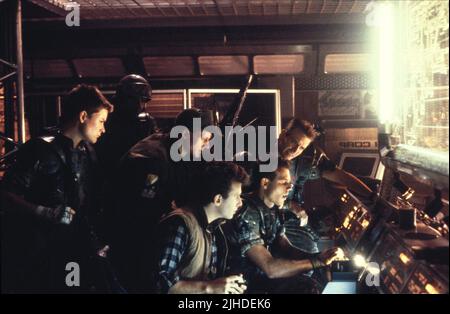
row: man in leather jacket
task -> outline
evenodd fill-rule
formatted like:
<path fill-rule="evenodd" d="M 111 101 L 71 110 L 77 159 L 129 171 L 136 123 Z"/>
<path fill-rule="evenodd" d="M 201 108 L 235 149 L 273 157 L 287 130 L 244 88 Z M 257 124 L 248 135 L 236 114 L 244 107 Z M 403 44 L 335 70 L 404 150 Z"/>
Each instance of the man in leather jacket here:
<path fill-rule="evenodd" d="M 105 131 L 104 124 L 113 107 L 95 86 L 79 85 L 68 94 L 63 103 L 61 130 L 56 135 L 31 139 L 20 148 L 16 155 L 14 164 L 8 169 L 1 183 L 2 216 L 2 291 L 9 293 L 58 293 L 85 292 L 101 289 L 92 264 L 92 258 L 96 253 L 105 254 L 105 249 L 93 238 L 96 219 L 97 202 L 95 193 L 96 161 L 92 146 Z M 68 284 L 67 277 L 70 263 L 75 263 L 79 266 L 81 278 L 73 280 L 74 285 Z"/>

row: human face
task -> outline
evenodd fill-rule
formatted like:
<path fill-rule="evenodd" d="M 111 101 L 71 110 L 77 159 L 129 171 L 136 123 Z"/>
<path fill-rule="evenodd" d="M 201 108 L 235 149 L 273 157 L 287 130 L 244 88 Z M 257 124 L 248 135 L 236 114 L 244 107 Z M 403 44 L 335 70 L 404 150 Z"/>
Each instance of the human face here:
<path fill-rule="evenodd" d="M 281 208 L 287 198 L 289 192 L 292 187 L 290 173 L 289 169 L 285 168 L 279 168 L 276 173 L 276 177 L 268 184 L 264 192 L 264 195 L 267 201 L 276 205 Z"/>
<path fill-rule="evenodd" d="M 241 194 L 242 192 L 242 184 L 239 182 L 232 182 L 227 198 L 222 198 L 219 206 L 218 207 L 220 216 L 226 219 L 231 219 L 242 204 Z"/>
<path fill-rule="evenodd" d="M 278 141 L 278 145 L 279 153 L 280 157 L 285 160 L 291 160 L 297 157 L 311 144 L 312 140 L 305 135 L 299 130 L 294 129 L 289 132 L 283 130 L 279 137 Z"/>
<path fill-rule="evenodd" d="M 199 158 L 201 157 L 201 153 L 203 149 L 205 149 L 208 145 L 212 137 L 212 133 L 207 131 L 203 131 L 201 132 L 197 132 L 193 134 L 191 148 L 191 152 L 194 157 Z"/>
<path fill-rule="evenodd" d="M 85 111 L 80 114 L 81 131 L 83 139 L 91 144 L 95 144 L 100 136 L 105 132 L 105 123 L 107 119 L 108 115 L 108 110 L 103 108 L 89 115 Z"/>

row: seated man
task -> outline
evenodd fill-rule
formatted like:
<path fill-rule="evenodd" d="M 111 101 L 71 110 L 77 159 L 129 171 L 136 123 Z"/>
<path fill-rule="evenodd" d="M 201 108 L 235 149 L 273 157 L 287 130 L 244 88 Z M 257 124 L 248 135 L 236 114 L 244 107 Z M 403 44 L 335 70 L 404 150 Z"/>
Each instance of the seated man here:
<path fill-rule="evenodd" d="M 221 226 L 227 219 L 231 219 L 237 210 L 242 205 L 241 196 L 242 184 L 247 181 L 248 177 L 245 171 L 240 167 L 230 162 L 212 162 L 207 164 L 203 172 L 195 183 L 195 190 L 182 208 L 177 208 L 165 216 L 160 222 L 158 236 L 159 244 L 156 279 L 158 293 L 223 293 L 240 294 L 244 292 L 246 288 L 241 274 L 224 277 L 226 264 L 227 243 Z"/>
<path fill-rule="evenodd" d="M 244 259 L 244 266 L 246 270 L 246 276 L 249 282 L 249 293 L 319 293 L 321 289 L 320 285 L 310 278 L 305 276 L 298 276 L 309 271 L 327 266 L 336 258 L 338 249 L 334 248 L 319 254 L 307 254 L 292 245 L 285 235 L 283 223 L 278 209 L 283 205 L 292 186 L 288 162 L 280 160 L 276 172 L 265 172 L 253 171 L 253 192 L 243 197 L 244 205 L 232 222 L 235 232 L 235 239 L 240 247 L 241 255 Z"/>

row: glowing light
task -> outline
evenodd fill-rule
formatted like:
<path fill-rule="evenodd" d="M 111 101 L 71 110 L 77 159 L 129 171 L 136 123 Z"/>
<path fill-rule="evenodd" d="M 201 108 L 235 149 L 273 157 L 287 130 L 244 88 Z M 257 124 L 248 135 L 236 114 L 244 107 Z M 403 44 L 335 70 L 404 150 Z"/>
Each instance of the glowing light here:
<path fill-rule="evenodd" d="M 362 226 L 364 229 L 368 227 L 370 223 L 368 220 L 364 219 L 362 223 Z"/>
<path fill-rule="evenodd" d="M 340 248 L 338 248 L 336 254 L 336 259 L 339 260 L 343 260 L 345 259 L 345 255 L 344 251 Z"/>
<path fill-rule="evenodd" d="M 425 289 L 429 294 L 437 294 L 439 293 L 437 289 L 433 286 L 430 284 L 426 284 Z"/>
<path fill-rule="evenodd" d="M 353 258 L 353 262 L 356 267 L 361 268 L 366 267 L 367 265 L 367 263 L 365 259 L 362 255 L 358 254 L 356 254 Z"/>
<path fill-rule="evenodd" d="M 401 261 L 405 264 L 408 264 L 410 262 L 410 258 L 405 254 L 404 253 L 400 253 L 399 257 Z"/>
<path fill-rule="evenodd" d="M 378 100 L 379 104 L 378 116 L 381 123 L 391 122 L 396 118 L 393 111 L 394 105 L 394 65 L 395 50 L 394 47 L 394 14 L 392 4 L 388 2 L 383 2 L 379 3 L 372 3 L 371 7 L 366 8 L 370 11 L 366 18 L 366 22 L 368 25 L 376 28 L 376 38 L 374 38 L 377 58 L 375 64 L 377 68 L 375 72 L 377 73 Z"/>
<path fill-rule="evenodd" d="M 402 197 L 406 200 L 410 199 L 414 194 L 415 192 L 413 189 L 409 188 L 408 189 L 404 194 L 403 192 Z"/>
<path fill-rule="evenodd" d="M 348 228 L 349 224 L 349 218 L 347 217 L 343 223 L 344 228 Z"/>

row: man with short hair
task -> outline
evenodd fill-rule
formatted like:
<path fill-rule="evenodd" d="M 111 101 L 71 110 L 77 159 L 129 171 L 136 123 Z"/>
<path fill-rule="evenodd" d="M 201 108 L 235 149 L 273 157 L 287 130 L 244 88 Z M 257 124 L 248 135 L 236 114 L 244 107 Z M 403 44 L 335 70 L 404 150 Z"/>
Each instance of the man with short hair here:
<path fill-rule="evenodd" d="M 242 184 L 246 183 L 248 176 L 242 168 L 230 162 L 211 162 L 206 164 L 202 174 L 197 177 L 194 186 L 193 192 L 182 207 L 173 210 L 161 220 L 157 237 L 160 241 L 159 245 L 157 267 L 157 288 L 159 293 L 199 293 L 214 294 L 221 293 L 240 294 L 247 290 L 241 274 L 225 276 L 227 259 L 228 245 L 221 226 L 225 221 L 231 219 L 237 210 L 242 204 L 241 198 Z"/>
<path fill-rule="evenodd" d="M 280 159 L 277 170 L 273 172 L 262 172 L 256 169 L 253 172 L 253 192 L 243 196 L 244 204 L 232 222 L 234 232 L 231 237 L 237 245 L 244 260 L 244 264 L 240 266 L 235 259 L 233 263 L 234 268 L 245 267 L 249 285 L 249 292 L 256 293 L 319 293 L 321 287 L 310 278 L 301 275 L 315 269 L 323 268 L 331 263 L 337 256 L 337 247 L 318 254 L 307 254 L 292 245 L 285 235 L 283 221 L 279 211 L 285 201 L 292 186 L 288 163 Z"/>
<path fill-rule="evenodd" d="M 298 247 L 304 251 L 310 253 L 316 253 L 319 251 L 318 242 L 320 236 L 309 220 L 307 212 L 303 205 L 305 200 L 304 189 L 307 182 L 323 178 L 329 181 L 346 187 L 351 191 L 363 197 L 370 198 L 374 196 L 372 190 L 359 179 L 353 175 L 337 167 L 314 142 L 319 133 L 315 128 L 313 124 L 307 121 L 296 118 L 292 118 L 281 132 L 278 139 L 278 146 L 279 156 L 283 159 L 291 162 L 290 171 L 293 182 L 293 187 L 288 196 L 285 206 L 285 221 L 286 233 L 289 239 Z"/>
<path fill-rule="evenodd" d="M 141 286 L 142 273 L 147 270 L 142 270 L 142 260 L 146 254 L 153 253 L 142 249 L 148 246 L 148 241 L 153 238 L 153 232 L 162 214 L 169 210 L 174 200 L 179 207 L 190 194 L 191 181 L 197 172 L 203 168 L 203 162 L 198 161 L 192 162 L 193 157 L 200 158 L 202 150 L 208 145 L 212 133 L 204 131 L 205 127 L 214 123 L 208 112 L 192 108 L 182 111 L 176 118 L 175 125 L 183 128 L 178 138 L 171 138 L 169 134 L 154 134 L 140 141 L 130 149 L 121 161 L 112 186 L 108 209 L 110 236 L 112 246 L 111 257 L 119 275 L 120 282 L 131 292 L 141 292 L 147 288 Z M 175 151 L 176 156 L 171 156 L 174 152 L 171 148 L 177 140 L 189 143 L 188 147 L 182 145 Z M 189 161 L 180 160 L 175 162 L 172 157 L 189 157 Z M 194 119 L 198 119 L 199 129 L 194 129 Z"/>
<path fill-rule="evenodd" d="M 93 226 L 98 210 L 96 198 L 96 159 L 92 146 L 105 131 L 104 125 L 113 107 L 95 86 L 79 85 L 72 89 L 63 102 L 60 132 L 54 136 L 31 139 L 20 148 L 15 157 L 15 162 L 2 179 L 1 194 L 4 214 L 2 218 L 2 291 L 11 293 L 38 292 L 85 292 L 100 289 L 92 261 L 101 246 L 91 237 L 95 230 Z M 70 261 L 77 263 L 81 270 L 80 286 L 69 287 L 66 283 L 67 265 Z"/>

